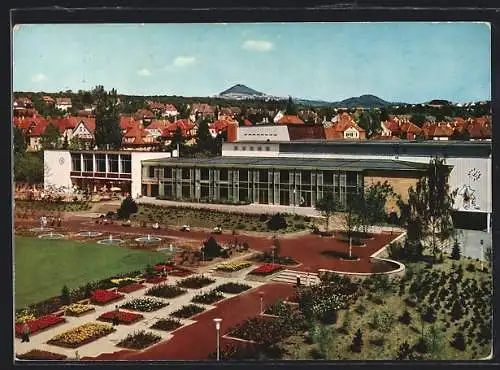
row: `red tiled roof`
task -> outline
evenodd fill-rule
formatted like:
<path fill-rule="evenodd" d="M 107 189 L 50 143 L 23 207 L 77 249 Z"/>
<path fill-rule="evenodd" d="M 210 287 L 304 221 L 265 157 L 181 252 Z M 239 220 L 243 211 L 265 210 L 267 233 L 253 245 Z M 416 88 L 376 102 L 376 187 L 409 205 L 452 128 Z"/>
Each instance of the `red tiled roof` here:
<path fill-rule="evenodd" d="M 178 120 L 173 123 L 168 123 L 163 131 L 161 135 L 163 137 L 169 137 L 174 133 L 178 126 L 180 128 L 183 136 L 188 137 L 189 135 L 189 131 L 193 129 L 194 128 L 194 124 L 188 119 L 180 119 L 182 120 Z"/>
<path fill-rule="evenodd" d="M 243 123 L 245 126 L 253 126 L 252 122 L 250 120 L 246 119 L 245 119 Z"/>
<path fill-rule="evenodd" d="M 492 137 L 492 132 L 491 127 L 484 125 L 486 126 L 481 126 L 481 124 L 475 123 L 477 124 L 472 124 L 467 127 L 467 129 L 471 139 L 491 139 Z"/>
<path fill-rule="evenodd" d="M 234 125 L 234 123 L 228 120 L 216 120 L 216 121 L 211 124 L 210 123 L 210 128 L 218 132 L 221 131 L 223 131 L 227 129 L 228 125 Z"/>
<path fill-rule="evenodd" d="M 148 105 L 150 109 L 157 109 L 161 110 L 164 109 L 165 105 L 163 103 L 159 102 L 148 102 Z"/>
<path fill-rule="evenodd" d="M 150 119 L 155 118 L 155 114 L 152 112 L 146 109 L 140 109 L 134 114 L 134 118 L 137 120 L 146 119 Z"/>
<path fill-rule="evenodd" d="M 151 124 L 148 125 L 146 129 L 152 129 L 150 130 L 156 129 L 161 131 L 165 129 L 169 124 L 172 124 L 167 120 L 160 120 L 154 119 Z"/>
<path fill-rule="evenodd" d="M 401 140 L 400 137 L 396 136 L 389 136 L 377 135 L 370 138 L 373 140 Z"/>
<path fill-rule="evenodd" d="M 48 121 L 43 118 L 39 118 L 34 125 L 27 129 L 25 135 L 29 137 L 37 137 L 43 135 L 44 132 L 49 123 L 48 122 Z"/>
<path fill-rule="evenodd" d="M 72 103 L 71 98 L 56 98 L 56 104 L 59 105 L 71 105 Z"/>
<path fill-rule="evenodd" d="M 177 111 L 176 107 L 174 105 L 170 104 L 165 104 L 164 109 L 164 111 Z"/>
<path fill-rule="evenodd" d="M 120 116 L 120 128 L 123 130 L 125 130 L 132 126 L 136 125 L 137 123 L 133 116 Z"/>
<path fill-rule="evenodd" d="M 419 135 L 422 133 L 422 129 L 417 126 L 411 122 L 405 122 L 400 125 L 400 131 L 404 133 L 410 134 Z"/>
<path fill-rule="evenodd" d="M 277 123 L 278 124 L 304 124 L 304 121 L 301 119 L 296 115 L 285 115 L 279 119 Z"/>
<path fill-rule="evenodd" d="M 212 114 L 213 114 L 215 110 L 214 109 L 213 107 L 205 103 L 201 103 L 203 104 L 193 104 L 192 109 L 191 109 L 193 113 Z"/>
<path fill-rule="evenodd" d="M 289 125 L 288 128 L 289 136 L 291 141 L 295 140 L 314 139 L 325 139 L 326 137 L 325 133 L 325 129 L 323 125 Z"/>

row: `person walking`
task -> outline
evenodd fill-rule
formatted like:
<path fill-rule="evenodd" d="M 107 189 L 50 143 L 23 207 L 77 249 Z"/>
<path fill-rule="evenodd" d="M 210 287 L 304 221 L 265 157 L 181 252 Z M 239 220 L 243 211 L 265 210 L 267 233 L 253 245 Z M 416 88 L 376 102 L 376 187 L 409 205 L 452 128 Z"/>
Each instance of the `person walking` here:
<path fill-rule="evenodd" d="M 119 309 L 117 304 L 115 307 L 115 313 L 113 319 L 113 326 L 115 326 L 119 325 Z"/>
<path fill-rule="evenodd" d="M 308 271 L 307 276 L 306 285 L 309 286 L 310 286 L 310 274 Z"/>
<path fill-rule="evenodd" d="M 23 327 L 22 338 L 21 342 L 30 342 L 29 338 L 30 330 L 28 323 L 24 323 Z"/>
<path fill-rule="evenodd" d="M 297 287 L 300 287 L 301 282 L 300 281 L 300 276 L 298 273 L 296 276 L 296 283 Z"/>

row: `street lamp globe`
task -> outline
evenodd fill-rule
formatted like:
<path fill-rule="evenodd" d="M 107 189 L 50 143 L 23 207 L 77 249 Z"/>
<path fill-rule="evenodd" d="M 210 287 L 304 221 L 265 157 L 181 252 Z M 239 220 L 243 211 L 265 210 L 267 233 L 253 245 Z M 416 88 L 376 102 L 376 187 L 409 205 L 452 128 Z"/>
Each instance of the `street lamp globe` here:
<path fill-rule="evenodd" d="M 220 325 L 222 324 L 220 324 L 222 320 L 221 318 L 214 318 L 213 320 L 215 324 L 216 329 L 219 330 L 220 330 Z"/>

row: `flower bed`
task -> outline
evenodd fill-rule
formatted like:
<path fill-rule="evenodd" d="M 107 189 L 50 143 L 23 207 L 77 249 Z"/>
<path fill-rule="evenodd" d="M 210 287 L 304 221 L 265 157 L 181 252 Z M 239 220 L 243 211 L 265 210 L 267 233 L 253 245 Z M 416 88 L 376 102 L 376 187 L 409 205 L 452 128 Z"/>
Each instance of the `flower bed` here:
<path fill-rule="evenodd" d="M 29 327 L 29 331 L 31 335 L 42 330 L 64 322 L 66 322 L 66 318 L 54 315 L 46 315 L 35 320 L 27 321 Z M 24 324 L 20 323 L 15 325 L 16 336 L 19 337 L 23 334 L 23 328 Z"/>
<path fill-rule="evenodd" d="M 204 311 L 205 309 L 202 307 L 197 305 L 191 304 L 179 308 L 181 309 L 178 310 L 173 312 L 171 315 L 178 318 L 184 318 L 186 319 L 191 317 Z"/>
<path fill-rule="evenodd" d="M 160 341 L 161 340 L 161 336 L 155 334 L 150 332 L 143 331 L 139 331 L 129 335 L 118 343 L 117 346 L 132 349 L 143 349 L 152 345 Z"/>
<path fill-rule="evenodd" d="M 158 284 L 162 282 L 164 282 L 168 279 L 166 277 L 156 276 L 149 278 L 145 281 L 148 283 L 153 284 Z"/>
<path fill-rule="evenodd" d="M 17 358 L 23 360 L 64 360 L 68 357 L 66 355 L 54 353 L 52 352 L 34 349 L 20 355 L 16 355 Z"/>
<path fill-rule="evenodd" d="M 287 337 L 295 333 L 295 329 L 293 323 L 288 324 L 283 320 L 273 318 L 257 317 L 246 321 L 241 325 L 237 327 L 229 333 L 229 336 L 255 342 L 259 344 L 268 345 L 274 344 Z"/>
<path fill-rule="evenodd" d="M 132 283 L 118 288 L 118 291 L 122 293 L 129 293 L 145 288 L 146 286 L 142 284 L 138 283 Z"/>
<path fill-rule="evenodd" d="M 118 314 L 119 324 L 130 325 L 138 321 L 143 320 L 144 316 L 140 314 L 122 311 L 119 311 Z M 99 316 L 97 320 L 105 322 L 109 322 L 112 323 L 115 317 L 116 313 L 115 311 L 109 311 Z"/>
<path fill-rule="evenodd" d="M 114 291 L 110 291 L 101 289 L 96 289 L 98 290 L 94 291 L 91 297 L 91 302 L 95 304 L 102 305 L 108 304 L 108 303 L 116 301 L 123 298 L 125 296 L 124 295 Z"/>
<path fill-rule="evenodd" d="M 251 286 L 244 284 L 229 282 L 221 285 L 214 289 L 216 290 L 224 293 L 233 294 L 238 294 L 249 289 L 251 289 Z"/>
<path fill-rule="evenodd" d="M 175 268 L 171 265 L 167 264 L 157 264 L 153 266 L 153 269 L 158 272 L 160 272 L 164 271 L 169 272 L 173 270 Z"/>
<path fill-rule="evenodd" d="M 159 320 L 149 328 L 154 329 L 166 331 L 172 331 L 182 326 L 183 325 L 179 320 L 175 319 L 168 318 L 166 319 L 161 319 Z"/>
<path fill-rule="evenodd" d="M 31 314 L 24 314 L 24 315 L 17 317 L 15 322 L 17 323 L 15 324 L 23 324 L 23 323 L 31 321 L 36 320 L 36 319 L 35 315 Z"/>
<path fill-rule="evenodd" d="M 189 276 L 193 274 L 193 272 L 189 270 L 180 268 L 179 267 L 175 267 L 169 274 L 170 275 L 178 277 L 185 277 Z"/>
<path fill-rule="evenodd" d="M 206 286 L 211 284 L 215 282 L 215 280 L 213 279 L 202 276 L 194 276 L 196 277 L 191 277 L 180 281 L 176 284 L 179 286 L 185 288 L 198 289 Z"/>
<path fill-rule="evenodd" d="M 224 298 L 224 297 L 223 293 L 219 291 L 214 289 L 207 293 L 199 294 L 195 295 L 192 299 L 191 301 L 195 303 L 207 304 L 211 304 L 220 300 Z"/>
<path fill-rule="evenodd" d="M 164 307 L 169 304 L 156 299 L 150 298 L 137 298 L 130 301 L 121 306 L 122 308 L 129 309 L 142 312 L 150 312 L 155 311 Z"/>
<path fill-rule="evenodd" d="M 290 305 L 287 304 L 280 300 L 266 307 L 264 311 L 265 314 L 277 316 L 285 317 L 289 314 L 291 309 L 292 309 Z"/>
<path fill-rule="evenodd" d="M 95 311 L 95 308 L 89 305 L 80 304 L 76 303 L 74 303 L 67 306 L 63 306 L 62 308 L 64 311 L 66 316 L 75 316 L 77 317 L 90 312 Z"/>
<path fill-rule="evenodd" d="M 216 270 L 224 272 L 235 272 L 249 267 L 252 266 L 252 262 L 243 261 L 245 262 L 231 262 L 219 264 L 216 268 Z"/>
<path fill-rule="evenodd" d="M 115 330 L 110 324 L 91 323 L 87 323 L 55 336 L 46 343 L 67 348 L 76 348 L 101 338 L 115 331 Z"/>
<path fill-rule="evenodd" d="M 158 285 L 151 288 L 147 290 L 145 294 L 151 296 L 165 298 L 167 299 L 176 297 L 186 293 L 188 291 L 177 286 L 173 285 L 161 284 L 163 285 Z"/>
<path fill-rule="evenodd" d="M 122 287 L 126 286 L 130 284 L 142 282 L 144 280 L 141 278 L 135 278 L 129 277 L 126 277 L 122 278 L 118 278 L 110 279 L 110 282 L 113 284 L 117 287 Z"/>
<path fill-rule="evenodd" d="M 257 275 L 269 275 L 283 269 L 282 265 L 276 264 L 268 263 L 262 265 L 255 269 L 250 272 L 250 274 Z"/>

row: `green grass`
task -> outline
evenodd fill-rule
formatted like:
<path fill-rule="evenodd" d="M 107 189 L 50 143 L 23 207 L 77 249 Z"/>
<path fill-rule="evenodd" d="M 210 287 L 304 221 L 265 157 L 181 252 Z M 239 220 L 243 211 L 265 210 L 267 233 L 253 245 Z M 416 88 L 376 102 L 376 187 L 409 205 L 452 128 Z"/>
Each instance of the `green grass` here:
<path fill-rule="evenodd" d="M 15 304 L 17 309 L 60 294 L 62 286 L 66 285 L 71 289 L 84 285 L 88 282 L 100 280 L 121 273 L 142 269 L 149 264 L 153 264 L 165 261 L 165 254 L 158 252 L 142 251 L 113 246 L 105 246 L 93 243 L 87 243 L 65 240 L 43 240 L 26 237 L 15 237 L 15 246 L 14 274 L 15 288 Z"/>

